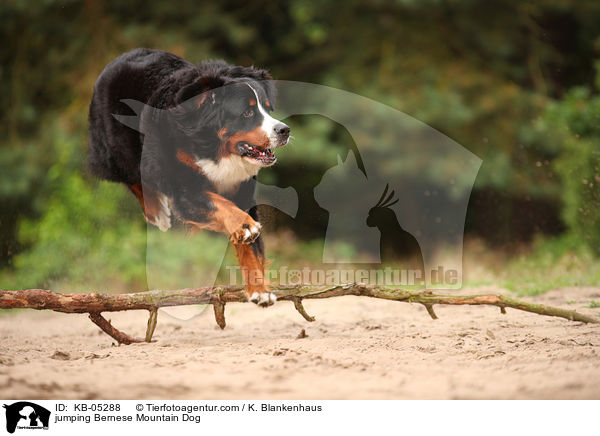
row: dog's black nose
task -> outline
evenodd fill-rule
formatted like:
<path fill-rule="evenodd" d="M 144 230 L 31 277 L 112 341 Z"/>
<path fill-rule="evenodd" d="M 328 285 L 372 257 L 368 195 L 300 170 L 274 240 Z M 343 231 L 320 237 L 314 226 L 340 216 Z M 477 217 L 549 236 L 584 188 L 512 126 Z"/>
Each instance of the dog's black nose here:
<path fill-rule="evenodd" d="M 279 124 L 275 125 L 274 129 L 277 134 L 278 135 L 284 137 L 288 137 L 290 132 L 290 127 L 283 123 L 277 123 Z"/>

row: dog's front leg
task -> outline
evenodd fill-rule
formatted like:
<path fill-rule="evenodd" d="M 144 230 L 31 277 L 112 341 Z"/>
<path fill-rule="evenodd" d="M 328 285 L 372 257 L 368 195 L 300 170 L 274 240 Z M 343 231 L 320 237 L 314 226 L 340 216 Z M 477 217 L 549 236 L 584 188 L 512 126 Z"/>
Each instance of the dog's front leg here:
<path fill-rule="evenodd" d="M 215 193 L 206 192 L 213 206 L 207 223 L 188 222 L 196 227 L 203 228 L 227 234 L 234 246 L 246 286 L 246 291 L 250 300 L 262 307 L 266 307 L 275 303 L 277 297 L 270 292 L 265 275 L 265 261 L 260 236 L 261 226 L 251 215 L 241 210 L 231 201 Z"/>

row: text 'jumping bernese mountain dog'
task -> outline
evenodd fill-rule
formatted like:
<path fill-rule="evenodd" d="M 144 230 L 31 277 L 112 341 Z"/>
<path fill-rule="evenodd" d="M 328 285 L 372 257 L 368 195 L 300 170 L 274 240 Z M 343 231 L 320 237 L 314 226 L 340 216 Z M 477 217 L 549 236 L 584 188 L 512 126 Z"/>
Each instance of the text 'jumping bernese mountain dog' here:
<path fill-rule="evenodd" d="M 250 300 L 263 307 L 271 305 L 277 300 L 266 283 L 264 249 L 254 196 L 256 176 L 260 168 L 273 165 L 276 161 L 272 150 L 288 143 L 290 130 L 289 126 L 269 116 L 274 104 L 275 91 L 269 74 L 264 70 L 227 64 L 223 61 L 208 61 L 196 65 L 167 52 L 148 49 L 136 49 L 118 57 L 106 66 L 96 82 L 89 115 L 90 135 L 89 165 L 92 173 L 103 179 L 125 184 L 139 200 L 146 220 L 166 232 L 176 220 L 197 229 L 206 229 L 227 234 L 235 248 Z M 118 121 L 127 118 L 135 119 L 134 124 Z"/>

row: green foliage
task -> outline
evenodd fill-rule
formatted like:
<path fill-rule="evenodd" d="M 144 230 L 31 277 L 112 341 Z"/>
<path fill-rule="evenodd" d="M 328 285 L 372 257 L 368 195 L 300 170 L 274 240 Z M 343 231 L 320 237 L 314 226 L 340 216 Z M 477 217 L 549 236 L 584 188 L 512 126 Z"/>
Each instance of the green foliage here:
<path fill-rule="evenodd" d="M 203 233 L 190 238 L 185 232 L 172 231 L 164 233 L 152 228 L 152 242 L 147 251 L 147 230 L 136 201 L 121 185 L 111 183 L 90 181 L 80 169 L 83 165 L 77 149 L 84 138 L 79 134 L 71 134 L 59 127 L 54 130 L 53 142 L 57 153 L 56 161 L 51 165 L 43 182 L 47 185 L 49 194 L 42 207 L 45 212 L 40 220 L 22 220 L 19 232 L 19 240 L 28 249 L 15 257 L 12 267 L 0 273 L 2 288 L 15 289 L 50 287 L 57 290 L 103 290 L 146 289 L 146 275 L 149 270 L 152 287 L 179 288 L 210 284 L 205 282 L 193 282 L 192 277 L 206 278 L 210 273 L 210 267 L 220 266 L 223 259 L 222 243 L 214 243 L 215 236 Z"/>
<path fill-rule="evenodd" d="M 563 148 L 561 154 L 555 161 L 554 166 L 562 181 L 561 188 L 561 195 L 563 203 L 562 215 L 572 233 L 591 248 L 594 253 L 600 256 L 600 95 L 591 95 L 589 88 L 576 88 L 570 92 L 560 101 L 553 104 L 548 108 L 545 121 L 550 133 L 554 133 L 553 139 L 560 142 Z"/>
<path fill-rule="evenodd" d="M 43 206 L 45 213 L 40 220 L 22 220 L 18 238 L 28 249 L 15 258 L 13 268 L 5 272 L 2 280 L 4 287 L 23 288 L 49 286 L 56 281 L 67 282 L 74 287 L 81 289 L 110 286 L 112 276 L 118 276 L 118 283 L 140 282 L 144 276 L 143 264 L 146 243 L 145 228 L 141 222 L 132 221 L 123 211 L 122 207 L 131 203 L 122 188 L 108 183 L 93 184 L 84 177 L 80 168 L 81 161 L 75 152 L 81 139 L 81 135 L 71 135 L 57 127 L 53 138 L 58 157 L 50 167 L 43 181 L 49 192 Z"/>

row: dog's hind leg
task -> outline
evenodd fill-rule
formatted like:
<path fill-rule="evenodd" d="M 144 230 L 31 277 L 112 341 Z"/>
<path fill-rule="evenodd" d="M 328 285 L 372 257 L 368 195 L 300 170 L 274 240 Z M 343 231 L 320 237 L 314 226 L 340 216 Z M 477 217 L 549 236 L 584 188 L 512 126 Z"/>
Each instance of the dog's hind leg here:
<path fill-rule="evenodd" d="M 265 260 L 255 243 L 251 244 L 233 244 L 235 249 L 242 272 L 243 277 L 246 284 L 246 289 L 250 300 L 263 308 L 274 304 L 276 300 L 276 296 L 270 292 L 265 274 Z"/>
<path fill-rule="evenodd" d="M 171 213 L 168 196 L 153 190 L 139 183 L 134 185 L 128 185 L 129 188 L 140 202 L 146 221 L 158 227 L 160 230 L 165 231 L 171 227 Z"/>
<path fill-rule="evenodd" d="M 244 276 L 244 280 L 256 288 L 249 291 L 251 301 L 263 307 L 273 304 L 276 300 L 275 294 L 269 292 L 268 285 L 268 281 L 265 272 L 267 263 L 265 259 L 263 238 L 260 234 L 259 237 L 249 245 L 241 246 L 234 244 L 237 256 L 242 266 L 242 273 L 249 271 L 249 277 Z M 256 206 L 250 209 L 248 213 L 251 217 L 257 221 L 259 220 L 258 210 Z"/>

